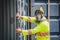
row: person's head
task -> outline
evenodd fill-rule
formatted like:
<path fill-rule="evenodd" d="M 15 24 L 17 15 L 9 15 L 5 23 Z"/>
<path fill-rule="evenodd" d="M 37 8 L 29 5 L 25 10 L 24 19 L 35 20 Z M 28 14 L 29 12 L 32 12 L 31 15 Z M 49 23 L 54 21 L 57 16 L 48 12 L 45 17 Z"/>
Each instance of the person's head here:
<path fill-rule="evenodd" d="M 44 10 L 42 6 L 40 6 L 40 10 L 36 10 L 35 13 L 36 21 L 39 22 L 40 22 L 43 16 L 44 12 Z"/>

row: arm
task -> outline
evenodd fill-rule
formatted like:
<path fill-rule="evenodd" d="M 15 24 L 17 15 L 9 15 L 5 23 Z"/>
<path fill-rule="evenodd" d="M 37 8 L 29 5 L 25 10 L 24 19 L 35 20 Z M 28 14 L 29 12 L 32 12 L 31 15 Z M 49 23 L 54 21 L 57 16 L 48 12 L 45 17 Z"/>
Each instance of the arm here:
<path fill-rule="evenodd" d="M 40 32 L 40 27 L 36 26 L 38 27 L 33 28 L 35 29 L 26 30 L 22 30 L 22 34 L 25 36 L 28 35 L 35 34 L 39 32 Z"/>
<path fill-rule="evenodd" d="M 20 33 L 21 32 L 24 36 L 34 34 L 38 32 L 40 32 L 40 27 L 38 26 L 33 29 L 27 30 L 16 29 L 17 34 L 19 32 Z"/>
<path fill-rule="evenodd" d="M 17 13 L 16 16 L 17 17 L 22 19 L 23 21 L 32 22 L 32 23 L 35 22 L 36 18 L 34 17 L 22 16 Z"/>
<path fill-rule="evenodd" d="M 22 20 L 25 21 L 34 23 L 32 22 L 35 22 L 36 18 L 35 17 L 31 17 L 23 16 Z"/>

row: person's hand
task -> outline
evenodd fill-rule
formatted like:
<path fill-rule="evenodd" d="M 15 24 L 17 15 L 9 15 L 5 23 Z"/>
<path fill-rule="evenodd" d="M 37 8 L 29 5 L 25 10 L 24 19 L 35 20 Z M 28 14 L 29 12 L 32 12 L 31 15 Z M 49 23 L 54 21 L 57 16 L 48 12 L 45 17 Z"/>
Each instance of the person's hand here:
<path fill-rule="evenodd" d="M 16 17 L 21 18 L 22 16 L 18 13 L 17 12 Z"/>
<path fill-rule="evenodd" d="M 16 29 L 16 33 L 19 33 L 23 31 L 20 29 Z"/>

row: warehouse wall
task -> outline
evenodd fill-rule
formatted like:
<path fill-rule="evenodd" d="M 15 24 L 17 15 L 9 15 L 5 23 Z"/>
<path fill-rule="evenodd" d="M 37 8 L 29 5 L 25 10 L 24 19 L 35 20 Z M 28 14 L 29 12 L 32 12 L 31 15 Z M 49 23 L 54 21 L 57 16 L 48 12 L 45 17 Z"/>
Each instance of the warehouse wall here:
<path fill-rule="evenodd" d="M 0 25 L 1 23 L 0 28 L 0 40 L 16 40 L 16 35 L 15 31 L 16 25 L 16 16 L 15 18 L 16 12 L 16 0 L 0 0 Z"/>

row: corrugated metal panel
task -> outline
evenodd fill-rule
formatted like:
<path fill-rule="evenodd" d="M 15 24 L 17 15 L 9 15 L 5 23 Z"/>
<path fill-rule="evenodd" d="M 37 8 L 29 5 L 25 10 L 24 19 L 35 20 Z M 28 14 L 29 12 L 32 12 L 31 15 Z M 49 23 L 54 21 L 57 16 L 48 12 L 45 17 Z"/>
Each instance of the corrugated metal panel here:
<path fill-rule="evenodd" d="M 3 32 L 3 40 L 16 40 L 16 31 L 15 33 L 16 25 L 16 16 L 15 18 L 16 12 L 16 0 L 4 0 L 3 3 L 3 8 L 4 20 L 4 24 L 2 25 L 4 25 L 3 29 L 4 27 Z"/>

